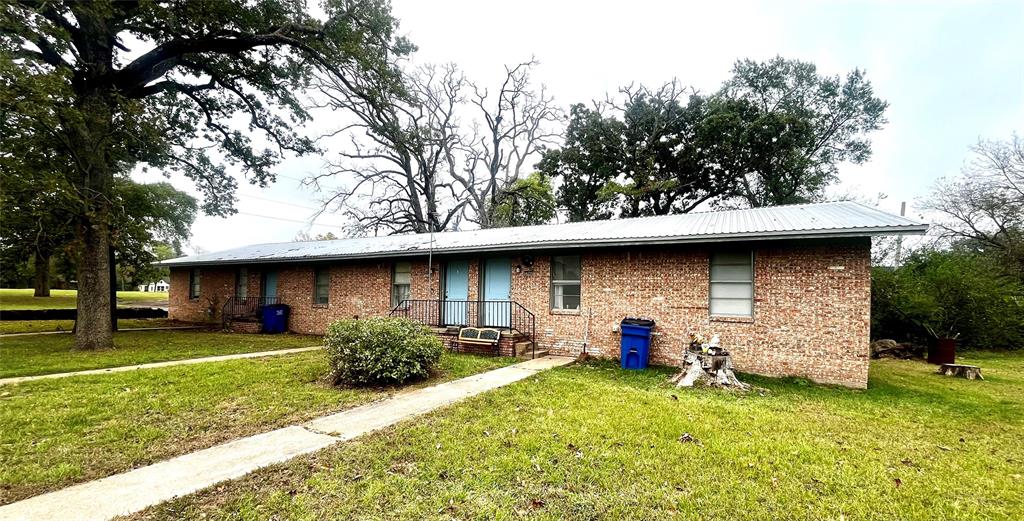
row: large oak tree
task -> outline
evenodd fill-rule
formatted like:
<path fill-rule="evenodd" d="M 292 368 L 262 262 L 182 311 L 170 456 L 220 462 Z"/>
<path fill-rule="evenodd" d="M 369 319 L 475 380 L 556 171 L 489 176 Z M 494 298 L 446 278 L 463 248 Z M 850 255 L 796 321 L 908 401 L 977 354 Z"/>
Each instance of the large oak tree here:
<path fill-rule="evenodd" d="M 273 166 L 286 155 L 314 152 L 314 142 L 295 130 L 310 118 L 299 97 L 315 74 L 327 76 L 342 85 L 367 77 L 385 86 L 394 74 L 391 57 L 409 52 L 411 46 L 394 35 L 396 25 L 387 3 L 380 1 L 325 0 L 321 16 L 314 16 L 303 2 L 287 0 L 133 1 L 65 1 L 17 0 L 0 7 L 0 96 L 11 127 L 2 129 L 5 134 L 45 136 L 38 146 L 56 146 L 53 152 L 68 159 L 67 168 L 58 173 L 68 180 L 68 208 L 75 217 L 79 295 L 77 349 L 111 348 L 109 254 L 114 178 L 143 163 L 169 172 L 178 171 L 196 182 L 204 196 L 203 210 L 212 215 L 231 214 L 237 181 L 226 169 L 235 166 L 248 181 L 261 185 L 274 181 Z"/>

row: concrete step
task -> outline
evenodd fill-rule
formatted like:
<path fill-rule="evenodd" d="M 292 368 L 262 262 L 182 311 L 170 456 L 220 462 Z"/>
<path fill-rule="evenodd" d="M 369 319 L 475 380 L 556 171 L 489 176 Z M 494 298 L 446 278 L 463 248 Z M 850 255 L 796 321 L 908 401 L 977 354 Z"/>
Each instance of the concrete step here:
<path fill-rule="evenodd" d="M 546 349 L 537 349 L 535 358 L 541 358 L 549 355 L 549 351 Z M 517 357 L 519 359 L 528 360 L 534 357 L 532 351 L 528 351 Z"/>
<path fill-rule="evenodd" d="M 514 343 L 514 351 L 516 356 L 520 356 L 524 353 L 528 351 L 532 351 L 533 346 L 533 342 L 529 341 L 520 341 Z"/>

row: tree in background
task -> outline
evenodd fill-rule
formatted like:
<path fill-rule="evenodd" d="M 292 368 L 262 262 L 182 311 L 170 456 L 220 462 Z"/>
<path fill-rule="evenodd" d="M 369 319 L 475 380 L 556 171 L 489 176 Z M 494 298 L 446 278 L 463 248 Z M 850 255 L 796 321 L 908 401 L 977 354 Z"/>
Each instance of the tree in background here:
<path fill-rule="evenodd" d="M 537 165 L 538 170 L 548 177 L 560 179 L 561 184 L 557 192 L 557 204 L 567 212 L 569 220 L 574 222 L 612 218 L 616 196 L 606 188 L 622 171 L 621 145 L 622 123 L 612 118 L 607 118 L 597 109 L 591 109 L 579 103 L 571 107 L 569 120 L 562 148 L 545 152 Z"/>
<path fill-rule="evenodd" d="M 510 215 L 501 216 L 493 215 L 491 210 L 518 208 L 524 200 L 512 191 L 518 188 L 520 194 L 527 192 L 538 195 L 530 189 L 538 187 L 536 182 L 518 186 L 524 167 L 529 168 L 528 160 L 535 159 L 545 146 L 553 144 L 559 135 L 563 111 L 558 108 L 542 86 L 536 91 L 531 81 L 531 72 L 538 64 L 536 59 L 505 67 L 505 77 L 494 95 L 479 83 L 467 82 L 473 92 L 468 97 L 472 112 L 476 113 L 483 125 L 474 124 L 470 135 L 461 137 L 459 148 L 464 157 L 462 170 L 452 170 L 452 176 L 463 191 L 460 195 L 468 200 L 465 214 L 467 220 L 485 228 L 508 226 Z M 502 206 L 508 197 L 521 199 L 509 201 L 511 206 Z"/>
<path fill-rule="evenodd" d="M 286 0 L 198 2 L 93 2 L 21 0 L 0 7 L 0 79 L 3 105 L 16 134 L 40 136 L 39 147 L 57 146 L 51 154 L 71 159 L 66 169 L 57 172 L 66 178 L 76 222 L 76 259 L 79 284 L 77 349 L 112 348 L 109 266 L 115 178 L 141 163 L 183 174 L 195 181 L 204 194 L 203 210 L 213 215 L 231 214 L 236 183 L 224 165 L 237 166 L 249 181 L 262 186 L 274 180 L 271 169 L 284 155 L 314 152 L 314 143 L 296 131 L 309 117 L 298 96 L 317 73 L 343 83 L 372 76 L 379 85 L 394 75 L 393 56 L 407 53 L 411 46 L 394 35 L 396 24 L 385 1 L 328 0 L 324 4 L 325 20 L 317 19 L 300 5 Z M 229 121 L 245 118 L 249 127 L 245 133 L 230 127 Z"/>
<path fill-rule="evenodd" d="M 620 90 L 621 100 L 609 98 L 589 108 L 581 104 L 573 107 L 563 147 L 546 152 L 537 169 L 561 181 L 557 198 L 572 220 L 612 218 L 616 206 L 620 217 L 690 212 L 707 201 L 726 206 L 734 202 L 753 207 L 820 200 L 843 162 L 861 163 L 870 157 L 869 133 L 881 127 L 886 103 L 873 95 L 873 89 L 860 70 L 854 70 L 843 79 L 818 75 L 814 64 L 777 58 L 764 63 L 742 60 L 733 68 L 733 75 L 714 96 L 701 96 L 672 81 L 656 89 L 629 86 Z"/>
<path fill-rule="evenodd" d="M 500 201 L 487 211 L 491 217 L 491 227 L 524 226 L 546 224 L 551 222 L 555 218 L 557 210 L 553 189 L 549 178 L 539 172 L 535 172 L 524 178 L 520 178 L 509 187 L 504 190 Z"/>
<path fill-rule="evenodd" d="M 846 162 L 857 164 L 867 161 L 872 153 L 868 135 L 886 123 L 884 113 L 888 103 L 874 96 L 873 88 L 862 70 L 855 69 L 844 77 L 819 75 L 813 63 L 776 57 L 766 62 L 742 60 L 735 64 L 732 76 L 716 96 L 733 103 L 722 107 L 734 111 L 741 151 L 733 157 L 738 182 L 733 195 L 752 207 L 797 203 L 819 200 L 827 186 L 836 180 L 839 164 Z"/>
<path fill-rule="evenodd" d="M 1007 274 L 1001 267 L 997 258 L 959 247 L 946 249 L 924 248 L 910 254 L 903 264 L 894 268 L 874 268 L 872 276 L 872 336 L 878 337 L 916 340 L 946 338 L 958 338 L 962 346 L 973 348 L 1020 348 L 1024 340 L 1024 286 L 1019 278 Z"/>
<path fill-rule="evenodd" d="M 116 259 L 117 270 L 125 284 L 132 286 L 137 283 L 169 277 L 167 269 L 150 266 L 153 262 L 181 255 L 181 244 L 190 236 L 190 230 L 198 212 L 198 204 L 195 198 L 174 188 L 168 183 L 140 184 L 127 179 L 120 178 L 115 181 L 114 189 L 116 197 L 113 206 L 112 233 Z"/>
<path fill-rule="evenodd" d="M 537 63 L 533 60 L 505 67 L 505 77 L 495 91 L 468 80 L 455 65 L 425 65 L 403 72 L 404 94 L 376 104 L 378 85 L 366 84 L 355 90 L 336 83 L 324 83 L 319 86 L 329 106 L 356 114 L 356 121 L 344 124 L 337 132 L 349 138 L 348 146 L 332 161 L 328 170 L 309 179 L 317 189 L 330 190 L 322 183 L 339 178 L 345 182 L 327 198 L 324 209 L 341 209 L 364 234 L 442 231 L 457 228 L 464 220 L 485 228 L 497 225 L 489 211 L 502 201 L 505 193 L 519 180 L 525 165 L 559 134 L 550 125 L 560 120 L 561 112 L 542 88 L 534 89 L 529 75 Z"/>
<path fill-rule="evenodd" d="M 458 190 L 449 174 L 459 168 L 455 150 L 461 140 L 456 115 L 457 106 L 462 102 L 465 78 L 453 64 L 442 67 L 424 66 L 403 74 L 403 95 L 390 97 L 386 94 L 393 85 L 368 81 L 352 89 L 349 83 L 332 79 L 319 83 L 319 89 L 329 107 L 354 114 L 356 121 L 345 124 L 335 132 L 348 138 L 348 146 L 337 152 L 339 159 L 329 159 L 329 168 L 307 180 L 318 190 L 326 190 L 322 182 L 341 178 L 344 184 L 324 201 L 324 210 L 339 210 L 352 220 L 362 234 L 375 235 L 408 232 L 420 233 L 444 230 L 457 225 L 468 200 L 456 196 Z"/>
<path fill-rule="evenodd" d="M 940 181 L 923 206 L 938 213 L 942 220 L 938 224 L 942 237 L 978 252 L 989 252 L 998 256 L 1004 269 L 1020 278 L 1024 278 L 1024 140 L 1015 134 L 1010 140 L 981 140 L 971 148 L 974 156 L 963 168 L 962 176 L 958 179 Z"/>

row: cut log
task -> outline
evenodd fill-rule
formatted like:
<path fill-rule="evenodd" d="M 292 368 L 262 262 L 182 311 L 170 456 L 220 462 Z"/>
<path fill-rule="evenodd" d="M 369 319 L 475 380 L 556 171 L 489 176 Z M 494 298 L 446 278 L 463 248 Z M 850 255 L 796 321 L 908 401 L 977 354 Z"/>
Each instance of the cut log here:
<path fill-rule="evenodd" d="M 937 373 L 948 376 L 952 376 L 964 378 L 972 380 L 977 379 L 985 380 L 984 379 L 981 373 L 981 368 L 977 366 L 958 364 L 942 364 Z"/>
<path fill-rule="evenodd" d="M 740 381 L 734 373 L 730 354 L 710 354 L 688 350 L 684 356 L 684 368 L 676 375 L 670 381 L 678 387 L 691 387 L 700 382 L 709 386 L 733 388 L 748 390 L 750 386 Z"/>

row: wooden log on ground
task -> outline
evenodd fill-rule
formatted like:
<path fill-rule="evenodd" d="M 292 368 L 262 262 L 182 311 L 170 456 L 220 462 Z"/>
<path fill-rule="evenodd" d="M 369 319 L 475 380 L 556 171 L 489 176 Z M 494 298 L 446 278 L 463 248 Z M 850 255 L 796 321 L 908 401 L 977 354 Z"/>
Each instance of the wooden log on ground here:
<path fill-rule="evenodd" d="M 938 373 L 948 376 L 952 376 L 964 378 L 972 380 L 977 379 L 984 380 L 980 367 L 971 365 L 955 364 L 942 364 L 939 368 Z"/>

